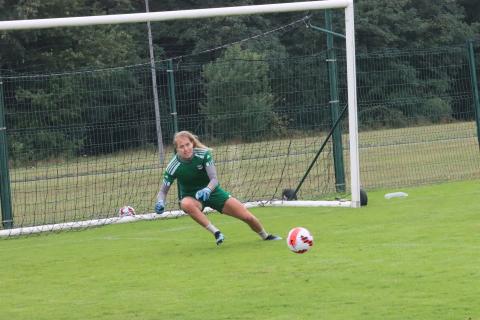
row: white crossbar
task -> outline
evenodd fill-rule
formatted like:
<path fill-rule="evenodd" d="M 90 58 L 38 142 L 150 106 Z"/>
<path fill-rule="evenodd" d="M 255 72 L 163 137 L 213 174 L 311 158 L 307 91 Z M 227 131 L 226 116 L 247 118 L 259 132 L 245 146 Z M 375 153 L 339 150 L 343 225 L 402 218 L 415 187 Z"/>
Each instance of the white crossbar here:
<path fill-rule="evenodd" d="M 353 6 L 353 0 L 325 0 L 323 1 L 312 1 L 292 3 L 274 4 L 245 6 L 187 10 L 158 12 L 93 16 L 43 19 L 5 21 L 0 22 L 0 30 L 42 29 L 45 28 L 82 26 L 106 24 L 115 24 L 134 23 L 152 21 L 164 21 L 186 19 L 194 19 L 216 17 L 222 16 L 245 15 L 314 10 L 336 8 L 345 8 L 348 6 Z"/>

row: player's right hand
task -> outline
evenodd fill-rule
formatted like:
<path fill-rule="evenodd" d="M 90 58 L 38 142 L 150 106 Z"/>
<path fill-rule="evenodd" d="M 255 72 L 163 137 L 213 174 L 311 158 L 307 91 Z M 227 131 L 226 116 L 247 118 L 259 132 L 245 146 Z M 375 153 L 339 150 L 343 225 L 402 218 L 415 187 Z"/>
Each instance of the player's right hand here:
<path fill-rule="evenodd" d="M 155 211 L 157 214 L 161 214 L 163 213 L 165 209 L 165 205 L 163 200 L 159 200 L 156 204 L 155 207 Z"/>

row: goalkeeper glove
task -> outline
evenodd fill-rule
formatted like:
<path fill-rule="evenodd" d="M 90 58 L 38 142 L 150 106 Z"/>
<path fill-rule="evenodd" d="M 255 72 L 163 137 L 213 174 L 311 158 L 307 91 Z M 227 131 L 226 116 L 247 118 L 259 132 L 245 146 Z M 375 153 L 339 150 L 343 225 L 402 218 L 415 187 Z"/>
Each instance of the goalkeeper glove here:
<path fill-rule="evenodd" d="M 195 196 L 198 200 L 204 201 L 208 200 L 212 191 L 210 188 L 206 187 L 197 192 Z"/>
<path fill-rule="evenodd" d="M 157 214 L 161 214 L 163 213 L 165 209 L 165 205 L 163 200 L 159 200 L 156 204 L 155 207 L 155 211 Z"/>

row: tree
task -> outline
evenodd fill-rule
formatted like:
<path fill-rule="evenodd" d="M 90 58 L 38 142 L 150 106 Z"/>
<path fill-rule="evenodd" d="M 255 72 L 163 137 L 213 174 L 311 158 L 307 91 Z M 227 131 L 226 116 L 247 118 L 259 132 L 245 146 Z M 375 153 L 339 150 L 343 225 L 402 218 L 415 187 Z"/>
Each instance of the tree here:
<path fill-rule="evenodd" d="M 206 65 L 203 70 L 203 75 L 205 82 L 206 103 L 202 104 L 201 109 L 207 120 L 208 132 L 217 138 L 224 139 L 239 138 L 247 140 L 252 140 L 260 136 L 268 135 L 275 121 L 275 115 L 272 110 L 273 102 L 273 97 L 267 75 L 269 68 L 268 64 L 263 60 L 263 55 L 247 49 L 243 49 L 238 45 L 234 45 L 226 50 L 223 56 L 215 61 Z"/>
<path fill-rule="evenodd" d="M 473 35 L 474 31 L 470 25 L 465 22 L 464 9 L 456 1 L 444 0 L 433 1 L 427 0 L 400 0 L 394 1 L 372 0 L 359 0 L 356 4 L 356 34 L 358 49 L 362 51 L 384 48 L 414 48 L 440 46 L 464 43 L 465 40 Z"/>
<path fill-rule="evenodd" d="M 0 32 L 0 69 L 9 70 L 15 72 L 39 73 L 98 68 L 131 64 L 140 62 L 142 54 L 137 42 L 137 37 L 141 29 L 139 25 L 124 26 L 120 25 L 86 27 Z M 112 1 L 100 0 L 75 0 L 66 2 L 59 0 L 42 1 L 38 0 L 26 1 L 28 2 L 14 3 L 0 3 L 0 17 L 5 20 L 22 19 L 34 19 L 119 13 L 133 11 L 133 0 Z M 144 47 L 145 57 L 149 47 Z"/>
<path fill-rule="evenodd" d="M 465 21 L 475 27 L 476 27 L 477 32 L 480 31 L 480 2 L 477 0 L 458 0 L 458 4 L 464 8 L 465 16 Z"/>
<path fill-rule="evenodd" d="M 36 128 L 27 134 L 20 133 L 12 136 L 9 142 L 13 159 L 25 161 L 87 153 L 110 152 L 122 146 L 118 142 L 127 131 L 129 142 L 141 134 L 127 125 L 132 121 L 131 114 L 146 114 L 134 111 L 142 107 L 137 103 L 146 92 L 141 84 L 149 70 L 137 72 L 130 70 L 107 70 L 88 73 L 74 72 L 70 74 L 66 71 L 90 70 L 121 66 L 141 62 L 141 50 L 137 43 L 138 35 L 144 25 L 109 25 L 87 27 L 0 32 L 0 68 L 9 70 L 3 74 L 27 73 L 42 74 L 41 76 L 29 76 L 6 79 L 5 91 L 7 96 L 12 97 L 7 104 L 9 127 L 19 129 Z M 0 3 L 0 8 L 4 5 L 7 12 L 0 10 L 4 14 L 8 14 L 10 19 L 28 19 L 120 13 L 132 11 L 134 1 L 128 0 L 117 1 L 99 0 L 74 0 L 67 3 L 57 0 L 41 1 L 34 0 L 20 3 Z M 102 148 L 105 143 L 110 143 L 110 149 Z M 114 126 L 120 123 L 125 123 L 121 129 Z M 92 123 L 99 123 L 98 127 L 93 129 Z"/>

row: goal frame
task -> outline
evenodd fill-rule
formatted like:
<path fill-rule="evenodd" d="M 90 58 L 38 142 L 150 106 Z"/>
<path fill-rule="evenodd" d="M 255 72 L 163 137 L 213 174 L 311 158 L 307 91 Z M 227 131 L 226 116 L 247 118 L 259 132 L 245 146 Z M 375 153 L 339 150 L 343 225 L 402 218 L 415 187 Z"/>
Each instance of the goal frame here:
<path fill-rule="evenodd" d="M 0 31 L 25 30 L 89 26 L 95 25 L 118 24 L 194 19 L 200 19 L 216 17 L 237 16 L 305 11 L 313 11 L 325 9 L 344 9 L 345 17 L 345 31 L 347 72 L 348 114 L 350 161 L 350 175 L 351 201 L 330 201 L 321 205 L 360 208 L 360 183 L 358 137 L 357 99 L 356 84 L 355 42 L 354 27 L 354 7 L 353 0 L 322 0 L 291 3 L 256 5 L 185 10 L 125 14 L 92 16 L 22 20 L 0 21 Z M 294 206 L 303 205 L 309 206 L 311 201 L 288 201 L 288 205 Z M 281 201 L 269 201 L 250 205 L 250 206 L 279 205 Z M 36 227 L 31 227 L 36 230 L 46 228 Z M 1 130 L 0 134 L 5 134 L 5 130 Z M 77 222 L 72 225 L 82 225 Z M 12 229 L 3 231 L 12 232 Z M 115 218 L 111 223 L 116 222 Z M 103 224 L 108 223 L 103 220 Z"/>

